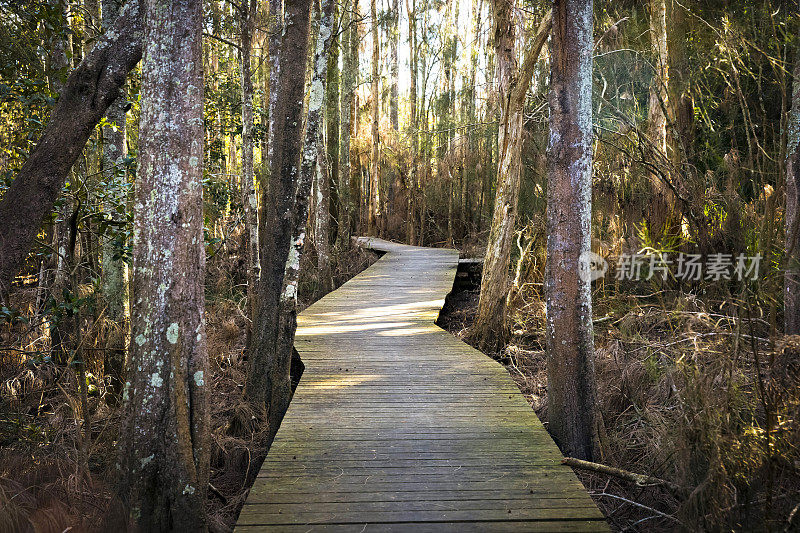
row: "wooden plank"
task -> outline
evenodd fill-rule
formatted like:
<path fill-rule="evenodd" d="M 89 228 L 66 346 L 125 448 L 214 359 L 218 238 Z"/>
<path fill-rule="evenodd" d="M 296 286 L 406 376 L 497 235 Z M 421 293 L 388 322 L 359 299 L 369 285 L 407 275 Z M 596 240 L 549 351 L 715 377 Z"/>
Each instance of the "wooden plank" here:
<path fill-rule="evenodd" d="M 365 501 L 370 502 L 399 501 L 443 501 L 456 500 L 461 501 L 484 500 L 501 500 L 506 502 L 547 500 L 554 499 L 573 505 L 573 499 L 579 502 L 584 501 L 582 494 L 572 498 L 569 493 L 560 492 L 552 487 L 546 487 L 538 491 L 472 490 L 411 491 L 404 491 L 394 490 L 382 492 L 354 492 L 342 493 L 338 492 L 318 493 L 282 493 L 276 492 L 260 495 L 257 503 L 247 503 L 253 505 L 264 503 L 335 503 L 339 502 L 346 503 Z"/>
<path fill-rule="evenodd" d="M 504 368 L 433 324 L 454 280 L 459 255 L 453 250 L 417 248 L 374 240 L 372 245 L 387 252 L 377 263 L 305 310 L 298 318 L 296 347 L 306 367 L 287 414 L 238 520 L 237 531 L 432 531 L 609 531 L 601 515 L 570 469 L 560 464 L 560 453 Z"/>
<path fill-rule="evenodd" d="M 272 525 L 268 527 L 269 533 L 312 533 L 316 532 L 337 533 L 371 533 L 375 532 L 390 533 L 442 533 L 456 531 L 460 533 L 505 533 L 522 531 L 531 533 L 542 532 L 608 532 L 608 526 L 603 521 L 531 521 L 453 522 L 449 521 L 438 523 L 422 523 L 418 522 L 402 523 L 388 523 L 330 524 Z M 248 533 L 266 530 L 264 526 L 256 525 L 251 526 L 239 525 L 235 530 Z"/>
<path fill-rule="evenodd" d="M 500 507 L 476 510 L 434 511 L 361 511 L 317 512 L 308 507 L 299 513 L 307 524 L 338 522 L 350 523 L 407 522 L 445 521 L 449 522 L 515 520 L 552 520 L 556 519 L 587 520 L 602 518 L 596 506 L 590 507 L 575 507 L 555 509 L 538 509 L 534 508 L 506 509 Z M 259 510 L 258 506 L 247 506 L 247 513 L 240 514 L 239 523 L 246 525 L 277 525 L 297 523 L 298 513 L 270 513 Z"/>

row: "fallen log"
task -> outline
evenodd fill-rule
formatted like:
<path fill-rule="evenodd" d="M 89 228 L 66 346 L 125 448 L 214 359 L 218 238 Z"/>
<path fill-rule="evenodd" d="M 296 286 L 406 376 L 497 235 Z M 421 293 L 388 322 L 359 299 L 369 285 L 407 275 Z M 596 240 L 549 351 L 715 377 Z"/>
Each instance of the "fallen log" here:
<path fill-rule="evenodd" d="M 639 486 L 655 486 L 659 485 L 663 486 L 675 494 L 681 494 L 685 493 L 685 489 L 669 481 L 646 475 L 632 472 L 618 468 L 570 457 L 566 457 L 562 459 L 562 464 L 575 468 L 613 476 L 633 483 Z"/>

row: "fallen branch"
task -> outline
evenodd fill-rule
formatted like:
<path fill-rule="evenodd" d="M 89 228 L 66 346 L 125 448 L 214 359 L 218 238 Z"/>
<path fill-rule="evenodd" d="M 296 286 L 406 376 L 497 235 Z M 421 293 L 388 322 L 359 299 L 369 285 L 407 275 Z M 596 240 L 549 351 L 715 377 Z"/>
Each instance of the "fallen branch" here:
<path fill-rule="evenodd" d="M 570 457 L 566 457 L 562 459 L 562 464 L 575 468 L 586 470 L 609 475 L 634 483 L 639 486 L 651 486 L 662 485 L 674 493 L 680 494 L 685 492 L 684 489 L 673 483 L 662 479 L 642 474 L 639 474 L 618 468 Z"/>
<path fill-rule="evenodd" d="M 224 505 L 228 505 L 228 500 L 213 484 L 209 483 L 208 485 L 210 492 L 221 500 Z"/>
<path fill-rule="evenodd" d="M 657 510 L 653 508 L 620 496 L 619 496 L 604 492 L 594 494 L 592 495 L 599 497 L 608 497 L 619 500 L 657 515 L 663 518 L 676 522 L 688 530 L 692 529 L 674 516 Z"/>

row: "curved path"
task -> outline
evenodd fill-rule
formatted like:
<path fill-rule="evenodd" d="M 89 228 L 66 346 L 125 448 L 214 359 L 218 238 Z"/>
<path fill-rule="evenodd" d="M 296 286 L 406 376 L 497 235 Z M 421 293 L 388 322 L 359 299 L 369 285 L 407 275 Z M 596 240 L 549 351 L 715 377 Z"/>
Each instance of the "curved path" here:
<path fill-rule="evenodd" d="M 423 532 L 432 531 L 609 531 L 602 516 L 570 469 L 560 464 L 561 454 L 504 368 L 434 324 L 446 295 L 450 292 L 458 262 L 457 250 L 411 247 L 373 239 L 365 241 L 373 248 L 387 252 L 378 262 L 301 313 L 295 345 L 305 365 L 304 374 L 257 480 L 240 515 L 236 531 L 393 531 Z"/>

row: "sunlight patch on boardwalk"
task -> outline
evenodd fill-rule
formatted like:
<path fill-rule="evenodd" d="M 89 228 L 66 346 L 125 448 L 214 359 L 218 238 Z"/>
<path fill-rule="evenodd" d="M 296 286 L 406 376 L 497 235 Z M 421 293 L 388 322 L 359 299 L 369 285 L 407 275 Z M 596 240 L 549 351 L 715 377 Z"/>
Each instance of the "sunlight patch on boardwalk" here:
<path fill-rule="evenodd" d="M 458 263 L 458 251 L 411 247 L 372 239 L 371 246 L 389 252 L 373 266 L 301 313 L 295 345 L 305 365 L 304 374 L 269 454 L 239 518 L 236 531 L 454 531 L 609 531 L 603 517 L 569 468 L 560 464 L 561 454 L 503 367 L 433 324 L 451 287 Z"/>

